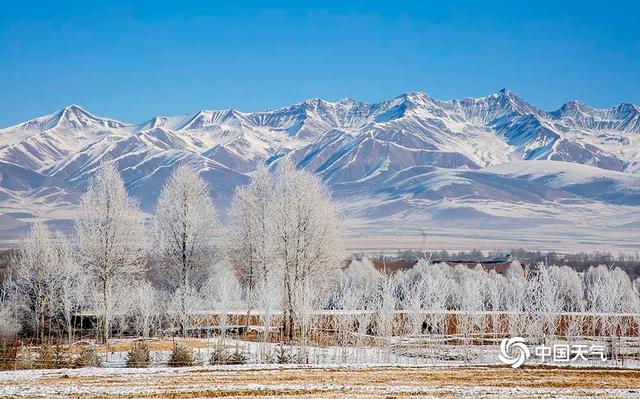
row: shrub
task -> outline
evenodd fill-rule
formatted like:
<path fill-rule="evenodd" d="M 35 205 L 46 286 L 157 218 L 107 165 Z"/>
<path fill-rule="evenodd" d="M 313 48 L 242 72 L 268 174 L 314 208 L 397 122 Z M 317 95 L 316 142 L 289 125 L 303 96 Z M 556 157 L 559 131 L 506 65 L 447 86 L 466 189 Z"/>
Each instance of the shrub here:
<path fill-rule="evenodd" d="M 126 362 L 126 367 L 136 367 L 145 368 L 150 366 L 151 360 L 150 352 L 147 343 L 135 343 L 132 347 L 128 352 Z"/>
<path fill-rule="evenodd" d="M 181 367 L 192 366 L 196 363 L 194 354 L 192 350 L 186 347 L 179 345 L 175 345 L 167 365 L 171 367 Z"/>
<path fill-rule="evenodd" d="M 220 365 L 227 364 L 228 359 L 228 355 L 226 350 L 224 348 L 220 347 L 221 348 L 215 348 L 211 353 L 209 360 L 209 364 L 212 365 Z"/>
<path fill-rule="evenodd" d="M 247 360 L 247 356 L 246 353 L 237 348 L 230 354 L 226 349 L 222 348 L 215 348 L 211 354 L 209 360 L 209 365 L 231 365 L 246 364 Z"/>
<path fill-rule="evenodd" d="M 291 362 L 292 361 L 292 357 L 288 349 L 281 345 L 280 345 L 276 348 L 275 355 L 275 362 L 281 364 L 286 364 Z"/>
<path fill-rule="evenodd" d="M 64 346 L 57 344 L 53 348 L 53 352 L 54 368 L 67 368 L 72 366 L 71 358 L 68 352 L 64 350 Z"/>
<path fill-rule="evenodd" d="M 227 364 L 233 365 L 244 364 L 247 362 L 247 355 L 242 351 L 238 348 L 236 348 L 234 352 L 230 355 L 228 356 L 227 360 Z"/>
<path fill-rule="evenodd" d="M 35 362 L 35 368 L 48 369 L 55 368 L 54 352 L 50 344 L 43 344 L 38 350 L 38 354 L 37 358 Z"/>
<path fill-rule="evenodd" d="M 272 364 L 275 363 L 275 359 L 272 352 L 270 350 L 269 352 L 263 353 L 260 356 L 261 362 L 268 364 Z"/>
<path fill-rule="evenodd" d="M 75 359 L 74 366 L 78 368 L 85 367 L 102 367 L 103 365 L 102 359 L 99 357 L 95 349 L 91 348 L 83 348 L 78 357 Z"/>
<path fill-rule="evenodd" d="M 298 351 L 295 356 L 292 356 L 290 361 L 291 363 L 302 364 L 308 364 L 309 362 L 308 357 L 308 353 L 304 350 L 298 350 Z"/>
<path fill-rule="evenodd" d="M 37 357 L 32 362 L 31 368 L 42 369 L 54 369 L 70 367 L 72 362 L 68 353 L 61 344 L 57 344 L 53 345 L 47 342 L 40 347 L 37 352 Z"/>

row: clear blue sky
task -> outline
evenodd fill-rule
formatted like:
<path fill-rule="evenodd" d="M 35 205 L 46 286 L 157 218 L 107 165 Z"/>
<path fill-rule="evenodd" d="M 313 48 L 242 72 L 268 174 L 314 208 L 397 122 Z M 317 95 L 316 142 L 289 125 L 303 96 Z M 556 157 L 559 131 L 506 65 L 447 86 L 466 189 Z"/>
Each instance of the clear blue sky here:
<path fill-rule="evenodd" d="M 506 86 L 536 105 L 548 109 L 557 108 L 566 100 L 575 98 L 601 108 L 624 102 L 640 103 L 640 1 L 588 2 L 559 1 L 524 4 L 519 1 L 428 2 L 424 1 L 326 1 L 314 3 L 301 1 L 228 2 L 152 1 L 129 5 L 117 2 L 22 1 L 3 2 L 0 12 L 0 126 L 6 126 L 77 103 L 96 114 L 137 123 L 159 114 L 179 114 L 204 109 L 233 107 L 247 112 L 284 106 L 312 97 L 336 100 L 347 96 L 369 102 L 384 100 L 407 91 L 423 91 L 439 99 L 486 95 Z"/>

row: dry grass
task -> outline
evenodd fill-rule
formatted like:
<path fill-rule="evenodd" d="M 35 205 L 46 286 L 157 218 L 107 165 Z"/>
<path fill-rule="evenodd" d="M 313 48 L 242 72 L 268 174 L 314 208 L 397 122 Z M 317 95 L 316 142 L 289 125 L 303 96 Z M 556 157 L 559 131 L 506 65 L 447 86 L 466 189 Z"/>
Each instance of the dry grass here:
<path fill-rule="evenodd" d="M 11 393 L 8 387 L 28 387 L 33 395 L 42 392 L 44 397 L 62 397 L 72 392 L 83 398 L 194 398 L 217 397 L 274 397 L 284 395 L 291 398 L 339 397 L 368 398 L 411 397 L 429 397 L 446 398 L 464 395 L 478 397 L 548 398 L 565 396 L 570 393 L 572 397 L 618 397 L 633 398 L 640 397 L 640 370 L 581 368 L 530 367 L 516 370 L 506 367 L 475 366 L 463 367 L 376 367 L 349 369 L 345 368 L 291 368 L 275 369 L 257 367 L 243 370 L 203 368 L 176 371 L 158 370 L 148 374 L 124 374 L 106 371 L 99 375 L 82 375 L 64 371 L 31 378 L 0 379 L 0 396 Z"/>
<path fill-rule="evenodd" d="M 107 345 L 100 345 L 96 346 L 96 350 L 101 353 L 112 352 L 128 352 L 136 341 L 116 341 L 110 343 Z M 174 346 L 174 341 L 167 339 L 165 340 L 154 340 L 144 341 L 148 344 L 150 351 L 171 351 Z M 199 339 L 176 339 L 175 342 L 183 346 L 193 349 L 204 349 L 211 346 L 206 341 Z"/>

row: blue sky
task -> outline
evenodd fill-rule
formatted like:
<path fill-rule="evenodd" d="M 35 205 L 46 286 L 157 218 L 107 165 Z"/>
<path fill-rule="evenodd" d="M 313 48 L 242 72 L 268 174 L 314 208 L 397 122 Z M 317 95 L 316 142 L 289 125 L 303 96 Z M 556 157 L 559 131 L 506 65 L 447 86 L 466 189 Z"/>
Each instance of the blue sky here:
<path fill-rule="evenodd" d="M 235 107 L 246 112 L 279 107 L 314 97 L 335 100 L 346 97 L 372 102 L 388 99 L 406 91 L 423 91 L 438 99 L 483 96 L 507 86 L 533 104 L 553 110 L 569 99 L 579 99 L 594 106 L 607 107 L 623 102 L 640 103 L 640 1 L 600 2 L 553 1 L 530 4 L 515 1 L 453 2 L 400 1 L 244 2 L 155 1 L 130 3 L 110 2 L 5 2 L 0 13 L 0 126 L 6 126 L 77 103 L 96 114 L 137 123 L 159 114 L 179 114 L 204 109 Z"/>

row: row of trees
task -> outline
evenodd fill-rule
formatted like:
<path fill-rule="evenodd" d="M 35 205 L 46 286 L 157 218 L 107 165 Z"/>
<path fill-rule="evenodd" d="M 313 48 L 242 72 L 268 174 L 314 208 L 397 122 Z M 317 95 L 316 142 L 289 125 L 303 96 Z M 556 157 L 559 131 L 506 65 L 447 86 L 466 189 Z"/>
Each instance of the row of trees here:
<path fill-rule="evenodd" d="M 541 263 L 532 268 L 524 268 L 517 262 L 512 262 L 504 275 L 492 270 L 487 272 L 480 264 L 473 268 L 462 265 L 452 267 L 445 263 L 432 264 L 422 259 L 410 270 L 389 275 L 380 274 L 367 259 L 352 263 L 339 280 L 335 294 L 331 299 L 332 306 L 343 311 L 343 324 L 352 324 L 352 318 L 363 317 L 354 324 L 366 326 L 369 322 L 366 317 L 376 317 L 378 333 L 389 336 L 392 332 L 404 334 L 422 334 L 427 326 L 432 331 L 446 334 L 450 329 L 448 314 L 456 312 L 454 331 L 463 334 L 483 334 L 537 337 L 550 336 L 622 336 L 637 335 L 640 321 L 640 278 L 632 281 L 623 270 L 602 265 L 589 268 L 585 273 L 579 273 L 570 267 L 548 265 Z M 399 309 L 406 316 L 403 321 L 395 315 Z M 362 309 L 370 309 L 372 313 L 361 313 Z"/>
<path fill-rule="evenodd" d="M 339 267 L 341 258 L 339 223 L 328 192 L 318 178 L 285 162 L 273 175 L 263 167 L 259 168 L 252 183 L 236 193 L 226 235 L 222 233 L 206 182 L 187 165 L 177 167 L 160 194 L 154 216 L 149 226 L 134 200 L 128 196 L 123 181 L 112 164 L 104 163 L 97 171 L 82 199 L 75 223 L 75 235 L 69 239 L 59 234 L 52 235 L 42 223 L 36 221 L 12 261 L 7 279 L 3 285 L 2 317 L 17 316 L 25 332 L 40 340 L 56 331 L 64 330 L 72 340 L 74 315 L 85 312 L 98 316 L 100 323 L 95 336 L 104 343 L 108 339 L 114 319 L 133 315 L 142 333 L 147 335 L 161 310 L 172 317 L 182 333 L 186 335 L 192 313 L 244 300 L 250 311 L 259 291 L 269 291 L 277 284 L 280 298 L 270 297 L 274 302 L 283 303 L 287 315 L 283 327 L 292 338 L 295 327 L 294 311 L 304 299 L 302 292 L 324 276 L 320 272 Z"/>
<path fill-rule="evenodd" d="M 242 310 L 247 324 L 254 317 L 267 332 L 278 319 L 284 338 L 305 337 L 323 323 L 319 310 L 333 310 L 333 327 L 346 339 L 357 327 L 359 337 L 372 333 L 385 336 L 399 333 L 448 332 L 447 310 L 465 314 L 457 318 L 457 331 L 520 335 L 595 334 L 612 336 L 629 333 L 640 320 L 640 279 L 633 282 L 623 270 L 597 266 L 579 274 L 574 269 L 540 264 L 528 271 L 514 261 L 505 275 L 478 267 L 435 265 L 423 260 L 410 270 L 389 275 L 378 272 L 367 259 L 357 260 L 344 269 L 339 220 L 326 188 L 316 176 L 284 163 L 273 173 L 259 167 L 250 184 L 237 190 L 230 211 L 227 226 L 221 227 L 206 183 L 188 166 L 177 167 L 160 193 L 154 217 L 148 222 L 129 196 L 118 173 L 111 163 L 101 165 L 80 204 L 73 238 L 49 232 L 43 223 L 35 222 L 12 260 L 0 303 L 0 331 L 11 335 L 19 325 L 23 333 L 43 342 L 49 336 L 64 334 L 73 341 L 74 316 L 85 313 L 97 317 L 96 339 L 106 343 L 113 327 L 134 329 L 143 336 L 174 327 L 186 336 L 194 320 L 214 311 L 220 315 L 218 323 L 225 323 L 227 312 Z M 560 313 L 576 312 L 569 320 L 562 320 Z M 630 313 L 632 317 L 617 317 L 621 313 Z M 404 310 L 403 319 L 396 315 Z"/>

